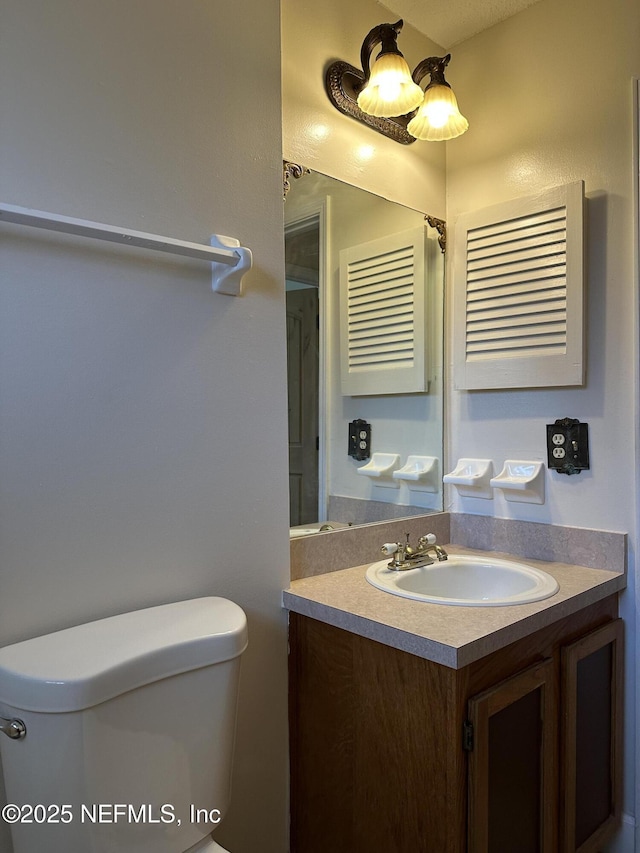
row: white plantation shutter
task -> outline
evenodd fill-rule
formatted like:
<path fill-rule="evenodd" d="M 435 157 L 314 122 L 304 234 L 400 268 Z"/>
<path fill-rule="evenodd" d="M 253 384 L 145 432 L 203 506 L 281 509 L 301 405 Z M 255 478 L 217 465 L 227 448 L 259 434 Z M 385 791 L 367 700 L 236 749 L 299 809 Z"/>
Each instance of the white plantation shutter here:
<path fill-rule="evenodd" d="M 520 199 L 459 217 L 455 227 L 454 281 L 454 380 L 457 389 L 515 388 L 580 385 L 584 382 L 583 353 L 583 182 L 577 182 L 556 188 L 531 198 Z"/>
<path fill-rule="evenodd" d="M 426 229 L 419 227 L 340 251 L 341 382 L 343 395 L 354 396 L 411 393 L 427 390 L 425 310 Z"/>

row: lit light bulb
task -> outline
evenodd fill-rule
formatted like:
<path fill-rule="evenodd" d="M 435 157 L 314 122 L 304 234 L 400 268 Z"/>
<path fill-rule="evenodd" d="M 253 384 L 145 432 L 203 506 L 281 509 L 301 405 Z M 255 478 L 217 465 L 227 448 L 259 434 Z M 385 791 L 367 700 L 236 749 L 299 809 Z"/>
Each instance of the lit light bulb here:
<path fill-rule="evenodd" d="M 412 80 L 409 67 L 400 53 L 382 53 L 375 62 L 368 83 L 357 98 L 358 105 L 363 112 L 378 117 L 390 117 L 404 115 L 414 110 L 423 101 L 423 94 L 421 88 Z"/>
<path fill-rule="evenodd" d="M 408 132 L 416 138 L 429 141 L 442 141 L 454 138 L 464 133 L 469 127 L 467 119 L 460 113 L 454 93 L 448 85 L 436 84 L 430 84 L 425 91 L 424 100 L 422 105 L 407 127 Z"/>
<path fill-rule="evenodd" d="M 431 100 L 425 107 L 425 112 L 432 127 L 443 127 L 454 112 L 450 103 L 444 100 Z"/>

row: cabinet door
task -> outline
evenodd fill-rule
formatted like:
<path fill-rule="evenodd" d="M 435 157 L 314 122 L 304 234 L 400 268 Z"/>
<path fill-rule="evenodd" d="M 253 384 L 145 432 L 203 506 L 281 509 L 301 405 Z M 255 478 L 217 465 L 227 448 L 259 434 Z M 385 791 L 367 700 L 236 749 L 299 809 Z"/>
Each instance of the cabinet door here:
<path fill-rule="evenodd" d="M 623 622 L 619 619 L 590 633 L 562 649 L 562 734 L 561 853 L 591 853 L 599 850 L 615 829 L 620 819 L 621 802 L 622 712 L 622 664 Z"/>
<path fill-rule="evenodd" d="M 470 699 L 468 707 L 469 720 L 473 728 L 473 747 L 469 754 L 469 808 L 468 853 L 550 853 L 555 850 L 557 823 L 556 803 L 557 799 L 556 766 L 557 712 L 553 663 L 551 659 L 547 659 L 502 682 L 498 685 Z"/>

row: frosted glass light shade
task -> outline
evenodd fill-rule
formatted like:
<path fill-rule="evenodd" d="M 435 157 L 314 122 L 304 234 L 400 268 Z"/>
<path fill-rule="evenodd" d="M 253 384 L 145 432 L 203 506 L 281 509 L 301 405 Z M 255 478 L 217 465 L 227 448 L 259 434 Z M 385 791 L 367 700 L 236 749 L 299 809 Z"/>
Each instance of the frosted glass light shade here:
<path fill-rule="evenodd" d="M 408 132 L 418 139 L 430 141 L 442 141 L 454 138 L 464 133 L 469 127 L 468 121 L 459 111 L 455 95 L 449 85 L 433 84 L 426 88 L 422 105 L 407 127 Z"/>
<path fill-rule="evenodd" d="M 378 117 L 394 117 L 404 115 L 416 109 L 423 100 L 423 94 L 421 88 L 412 79 L 410 69 L 400 53 L 383 53 L 377 59 L 373 66 L 369 81 L 357 98 L 357 104 L 363 112 Z"/>

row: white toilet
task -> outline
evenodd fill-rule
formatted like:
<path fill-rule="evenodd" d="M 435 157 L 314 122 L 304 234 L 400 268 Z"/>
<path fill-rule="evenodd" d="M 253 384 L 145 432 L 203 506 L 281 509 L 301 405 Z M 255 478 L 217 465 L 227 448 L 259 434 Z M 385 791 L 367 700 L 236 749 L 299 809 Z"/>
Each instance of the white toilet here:
<path fill-rule="evenodd" d="M 239 606 L 222 598 L 208 597 L 145 609 L 85 624 L 0 649 L 0 746 L 8 803 L 19 807 L 3 815 L 11 825 L 14 853 L 225 853 L 211 836 L 229 806 L 240 658 L 247 644 L 246 616 Z"/>

